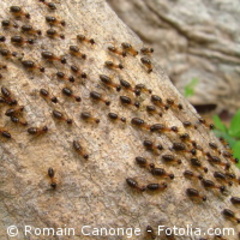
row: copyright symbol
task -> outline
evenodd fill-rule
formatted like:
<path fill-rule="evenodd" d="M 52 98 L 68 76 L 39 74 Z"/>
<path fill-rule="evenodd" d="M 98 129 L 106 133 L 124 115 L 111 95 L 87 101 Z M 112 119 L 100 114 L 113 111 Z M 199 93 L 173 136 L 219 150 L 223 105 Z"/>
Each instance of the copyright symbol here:
<path fill-rule="evenodd" d="M 10 226 L 7 228 L 7 235 L 11 237 L 14 237 L 18 235 L 18 228 L 14 225 Z"/>

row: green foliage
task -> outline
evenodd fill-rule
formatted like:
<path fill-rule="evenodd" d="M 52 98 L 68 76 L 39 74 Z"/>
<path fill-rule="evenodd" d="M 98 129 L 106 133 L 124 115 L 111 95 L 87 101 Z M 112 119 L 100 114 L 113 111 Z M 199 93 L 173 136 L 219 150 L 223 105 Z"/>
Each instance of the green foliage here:
<path fill-rule="evenodd" d="M 213 121 L 216 128 L 214 131 L 217 137 L 223 137 L 229 144 L 233 151 L 234 157 L 240 159 L 240 110 L 238 110 L 232 119 L 230 123 L 230 126 L 228 127 L 223 123 L 219 117 L 220 116 L 215 115 L 213 118 Z M 239 163 L 237 165 L 240 169 L 240 163 Z"/>
<path fill-rule="evenodd" d="M 197 78 L 193 78 L 184 88 L 184 95 L 185 97 L 189 97 L 193 96 L 195 92 L 195 88 L 199 81 Z"/>

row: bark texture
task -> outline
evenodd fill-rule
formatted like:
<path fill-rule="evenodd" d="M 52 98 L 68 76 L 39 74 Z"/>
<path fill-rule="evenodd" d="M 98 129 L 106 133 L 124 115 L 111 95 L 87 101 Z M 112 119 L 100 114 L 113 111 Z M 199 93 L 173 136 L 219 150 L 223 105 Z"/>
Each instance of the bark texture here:
<path fill-rule="evenodd" d="M 240 88 L 239 79 L 239 37 L 240 35 L 238 26 L 239 18 L 239 1 L 216 1 L 212 2 L 200 0 L 189 3 L 188 1 L 180 0 L 169 1 L 167 0 L 160 0 L 140 1 L 136 0 L 130 1 L 125 0 L 120 2 L 115 0 L 109 0 L 109 2 L 122 20 L 132 29 L 136 32 L 146 45 L 150 45 L 156 49 L 156 58 L 179 90 L 183 92 L 186 85 L 194 78 L 198 79 L 199 83 L 195 88 L 195 94 L 189 99 L 193 105 L 197 105 L 216 104 L 218 113 L 224 110 L 234 113 L 240 107 L 239 102 L 239 92 Z"/>
<path fill-rule="evenodd" d="M 213 177 L 214 170 L 225 171 L 223 166 L 211 165 L 202 151 L 197 151 L 198 158 L 209 171 L 205 174 L 201 169 L 197 170 L 190 166 L 191 154 L 187 151 L 178 153 L 170 150 L 174 142 L 180 142 L 179 134 L 187 132 L 192 140 L 196 141 L 205 151 L 215 155 L 219 154 L 208 147 L 209 142 L 215 142 L 220 152 L 224 148 L 204 124 L 199 124 L 196 112 L 174 87 L 156 61 L 152 59 L 153 71 L 149 74 L 141 63 L 140 54 L 134 57 L 129 54 L 125 58 L 109 53 L 107 47 L 113 42 L 120 51 L 122 42 L 131 43 L 133 47 L 139 49 L 143 44 L 135 34 L 118 18 L 105 1 L 54 1 L 58 10 L 50 11 L 46 5 L 37 1 L 5 0 L 0 2 L 0 19 L 11 19 L 11 23 L 16 22 L 20 26 L 29 22 L 34 28 L 42 30 L 42 36 L 29 36 L 20 32 L 20 28 L 1 29 L 2 35 L 6 36 L 6 41 L 0 43 L 0 47 L 18 53 L 8 58 L 1 56 L 0 64 L 7 65 L 7 69 L 1 69 L 1 85 L 11 90 L 13 99 L 17 99 L 19 105 L 24 105 L 25 107 L 19 118 L 24 118 L 30 123 L 27 127 L 12 123 L 4 113 L 10 106 L 1 102 L 1 134 L 8 130 L 12 135 L 12 139 L 6 139 L 1 135 L 0 194 L 0 239 L 8 239 L 6 230 L 9 225 L 16 225 L 19 229 L 19 235 L 15 239 L 127 239 L 127 236 L 83 236 L 80 230 L 83 225 L 112 228 L 123 227 L 141 228 L 142 236 L 132 236 L 132 240 L 150 238 L 144 234 L 147 224 L 156 230 L 158 225 L 186 227 L 188 223 L 205 230 L 209 227 L 234 227 L 237 233 L 237 226 L 222 216 L 221 211 L 226 208 L 236 211 L 229 199 L 240 191 L 236 183 L 223 195 L 217 189 L 206 191 L 198 180 L 189 181 L 183 177 L 183 171 L 189 169 L 198 174 L 204 174 L 204 178 L 213 180 L 219 185 Z M 176 102 L 166 111 L 162 105 L 156 107 L 158 112 L 162 112 L 162 117 L 155 113 L 150 115 L 146 111 L 146 105 L 152 105 L 150 93 L 144 90 L 138 98 L 131 90 L 123 89 L 119 92 L 100 83 L 99 74 L 111 75 L 114 83 L 119 83 L 120 78 L 129 81 L 134 89 L 135 84 L 142 83 L 155 94 L 161 96 L 165 106 L 168 97 Z M 71 227 L 76 229 L 76 236 L 24 236 L 24 225 L 30 225 L 36 228 L 52 227 L 57 228 Z M 176 177 L 172 180 L 157 178 L 151 175 L 148 168 L 140 168 L 135 161 L 136 156 L 142 156 L 157 167 L 162 167 L 169 173 L 173 173 Z M 131 177 L 138 181 L 140 186 L 149 184 L 166 182 L 168 186 L 164 191 L 153 193 L 148 190 L 142 193 L 126 185 L 126 179 Z M 50 28 L 45 19 L 46 16 L 53 16 L 66 22 L 66 27 L 58 25 L 52 27 L 66 36 L 64 40 L 57 36 L 53 39 L 46 36 L 46 30 Z M 73 75 L 69 67 L 74 64 L 89 75 L 86 80 L 75 77 L 75 83 L 58 79 L 55 72 L 62 71 L 68 76 Z M 21 6 L 24 12 L 30 13 L 31 19 L 14 19 L 9 11 L 11 5 Z M 185 191 L 190 187 L 198 189 L 201 194 L 207 196 L 207 202 L 190 200 Z M 19 47 L 10 42 L 13 35 L 22 35 L 24 39 L 35 38 L 35 44 L 22 43 Z M 26 131 L 30 127 L 42 127 L 46 125 L 50 128 L 48 132 L 36 137 L 31 135 Z M 146 151 L 142 144 L 148 138 L 156 144 L 162 144 L 163 150 Z M 78 140 L 89 157 L 88 161 L 73 150 L 72 144 L 73 140 Z M 69 54 L 69 45 L 77 45 L 87 56 L 86 60 Z M 89 96 L 91 91 L 102 92 L 103 98 L 111 101 L 110 107 L 101 101 L 92 101 Z M 182 164 L 166 164 L 160 159 L 163 154 L 172 154 L 177 159 L 181 159 Z M 75 95 L 80 95 L 82 99 L 80 103 L 69 97 L 64 96 L 61 89 L 66 86 L 72 89 Z M 48 90 L 51 96 L 55 95 L 59 99 L 59 103 L 53 103 L 48 99 L 44 99 L 38 94 L 41 88 Z M 134 101 L 140 101 L 140 107 L 122 105 L 119 100 L 120 95 L 129 97 Z M 109 70 L 103 65 L 106 60 L 123 63 L 124 69 Z M 162 134 L 149 131 L 149 124 L 164 123 L 166 131 Z M 100 119 L 99 124 L 82 120 L 79 114 L 86 111 L 91 113 L 93 117 Z M 97 41 L 95 45 L 77 42 L 76 34 L 82 34 Z M 40 56 L 43 51 L 49 51 L 55 54 L 54 61 L 49 63 Z M 111 121 L 108 117 L 109 111 L 126 118 L 126 123 L 119 121 Z M 23 67 L 22 60 L 31 60 L 35 62 L 36 66 L 32 71 Z M 134 127 L 130 122 L 135 116 L 146 121 L 141 127 Z M 58 110 L 66 116 L 62 120 L 53 119 L 52 110 Z M 200 239 L 200 236 L 176 236 L 170 239 Z M 46 175 L 51 166 L 55 171 L 55 180 Z M 183 121 L 190 121 L 196 128 L 184 128 Z M 63 55 L 67 58 L 67 64 L 62 64 L 56 58 Z M 67 124 L 64 119 L 73 118 L 73 125 Z M 52 189 L 50 185 L 54 180 L 57 184 L 56 190 Z M 185 145 L 188 150 L 193 149 L 189 140 Z M 233 164 L 228 172 L 237 172 L 236 168 Z M 229 162 L 229 159 L 220 156 L 221 162 Z M 44 74 L 39 71 L 39 66 L 45 66 Z M 174 126 L 178 127 L 179 133 L 169 129 Z M 177 104 L 183 104 L 183 110 L 178 109 Z M 156 239 L 169 239 L 159 235 Z M 231 236 L 230 240 L 236 240 L 236 236 Z"/>

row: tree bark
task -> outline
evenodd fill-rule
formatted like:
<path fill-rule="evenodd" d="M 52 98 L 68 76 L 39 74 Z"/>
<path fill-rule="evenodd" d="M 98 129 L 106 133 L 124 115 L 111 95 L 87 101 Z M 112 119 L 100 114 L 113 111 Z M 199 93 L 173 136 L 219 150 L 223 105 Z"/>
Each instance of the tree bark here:
<path fill-rule="evenodd" d="M 186 1 L 182 0 L 171 1 L 165 0 L 140 1 L 136 0 L 130 1 L 125 0 L 120 2 L 115 0 L 108 1 L 119 16 L 144 42 L 147 45 L 154 47 L 156 58 L 179 90 L 183 93 L 186 85 L 194 78 L 198 78 L 198 83 L 194 89 L 194 95 L 189 98 L 190 102 L 197 106 L 216 106 L 216 112 L 220 113 L 225 110 L 230 113 L 234 113 L 240 108 L 239 101 L 239 94 L 240 86 L 238 78 L 239 74 L 239 30 L 238 26 L 239 16 L 239 4 L 238 0 L 221 2 L 221 0 L 212 2 L 200 0 L 190 4 Z"/>
<path fill-rule="evenodd" d="M 148 224 L 156 231 L 158 225 L 185 227 L 189 224 L 204 230 L 210 227 L 216 228 L 232 227 L 237 231 L 237 226 L 222 216 L 222 210 L 228 208 L 236 211 L 229 201 L 230 197 L 236 195 L 239 188 L 234 183 L 223 196 L 216 190 L 205 190 L 199 180 L 190 181 L 183 177 L 183 170 L 190 169 L 196 174 L 203 174 L 205 178 L 214 180 L 213 172 L 219 170 L 225 172 L 223 166 L 211 165 L 201 150 L 197 151 L 197 155 L 204 166 L 208 168 L 208 173 L 191 168 L 189 161 L 192 156 L 189 151 L 192 147 L 190 141 L 185 143 L 187 150 L 182 152 L 171 151 L 173 143 L 180 142 L 180 134 L 188 133 L 192 141 L 196 141 L 207 152 L 216 155 L 209 147 L 209 142 L 217 143 L 219 151 L 225 148 L 210 131 L 208 125 L 200 124 L 198 115 L 191 105 L 180 95 L 156 61 L 152 58 L 153 70 L 150 74 L 140 60 L 140 55 L 123 57 L 109 53 L 107 49 L 112 43 L 120 50 L 122 41 L 129 43 L 138 50 L 143 44 L 135 34 L 118 18 L 105 1 L 54 1 L 57 9 L 51 12 L 46 4 L 36 1 L 4 1 L 0 3 L 0 20 L 9 19 L 21 26 L 30 22 L 33 27 L 42 31 L 42 36 L 21 34 L 19 28 L 2 29 L 2 33 L 6 38 L 0 47 L 18 53 L 8 58 L 1 56 L 1 64 L 6 65 L 8 69 L 1 69 L 1 87 L 7 87 L 12 93 L 11 98 L 3 96 L 8 104 L 15 98 L 19 106 L 24 105 L 24 109 L 18 118 L 27 120 L 29 125 L 25 127 L 11 122 L 4 114 L 11 107 L 1 102 L 1 135 L 7 130 L 12 136 L 11 140 L 1 137 L 0 194 L 1 198 L 0 207 L 1 224 L 0 233 L 1 239 L 11 239 L 7 234 L 7 228 L 12 225 L 17 225 L 20 234 L 15 239 L 127 239 L 127 236 L 84 236 L 80 230 L 85 224 L 97 228 L 141 228 L 141 236 L 134 235 L 130 239 L 139 239 L 150 238 L 144 233 Z M 176 176 L 173 180 L 159 179 L 150 174 L 149 168 L 140 168 L 134 159 L 138 156 L 144 157 L 150 162 Z M 163 105 L 156 107 L 158 112 L 162 112 L 162 118 L 157 114 L 147 114 L 146 105 L 154 105 L 151 101 L 151 94 L 147 91 L 142 91 L 140 96 L 136 96 L 133 90 L 134 86 L 141 83 L 145 84 L 147 88 L 152 90 L 152 94 L 159 95 L 163 100 Z M 34 228 L 67 228 L 76 228 L 75 236 L 38 236 L 33 234 Z M 166 182 L 168 187 L 163 192 L 139 191 L 127 185 L 126 178 L 134 178 L 142 187 L 152 183 Z M 120 77 L 131 83 L 133 89 L 127 90 L 123 88 L 118 92 L 112 86 L 108 88 L 99 81 L 99 74 L 105 74 L 112 77 L 114 83 L 119 83 Z M 65 27 L 58 21 L 54 27 L 58 34 L 65 34 L 65 40 L 56 35 L 53 39 L 46 36 L 46 30 L 50 28 L 45 19 L 47 15 L 67 22 Z M 191 187 L 198 189 L 201 194 L 206 195 L 207 201 L 192 201 L 186 194 L 186 189 Z M 11 41 L 11 37 L 20 34 L 25 39 L 34 38 L 34 45 L 25 42 L 16 47 Z M 142 142 L 147 139 L 163 146 L 163 150 L 146 151 Z M 70 45 L 77 45 L 87 56 L 86 60 L 68 53 Z M 170 154 L 181 160 L 182 164 L 166 164 L 161 160 L 164 154 Z M 21 6 L 23 13 L 20 19 L 14 19 L 8 9 L 13 5 Z M 140 103 L 139 109 L 132 104 L 127 106 L 120 103 L 119 96 L 127 96 Z M 74 64 L 88 75 L 87 79 L 77 78 L 69 69 Z M 54 103 L 40 96 L 39 92 L 41 88 L 48 90 L 50 95 L 58 98 L 60 102 Z M 123 64 L 123 69 L 108 70 L 103 64 L 108 60 Z M 81 96 L 81 102 L 76 102 L 74 98 L 62 95 L 63 87 L 71 88 L 76 96 Z M 28 132 L 28 128 L 33 127 L 41 128 L 46 125 L 49 130 L 32 137 Z M 150 132 L 149 125 L 160 123 L 165 125 L 165 133 Z M 83 34 L 88 38 L 93 38 L 96 43 L 92 45 L 87 42 L 79 43 L 76 39 L 76 34 Z M 100 119 L 100 123 L 95 123 L 93 118 L 86 122 L 79 117 L 82 112 L 90 112 L 94 118 Z M 68 77 L 75 76 L 75 83 L 58 79 L 55 74 L 60 71 Z M 119 118 L 126 117 L 126 123 L 120 120 L 111 121 L 108 116 L 109 112 L 117 113 Z M 35 62 L 34 70 L 23 68 L 23 60 L 31 60 Z M 40 55 L 45 51 L 50 51 L 56 55 L 49 62 Z M 92 90 L 102 94 L 102 101 L 93 100 L 89 97 Z M 146 123 L 136 128 L 130 121 L 138 116 Z M 79 141 L 83 149 L 77 153 L 72 146 L 74 140 Z M 54 109 L 64 114 L 61 120 L 55 119 L 52 113 Z M 199 239 L 201 236 L 176 236 L 172 239 Z M 32 226 L 32 235 L 23 233 L 26 225 Z M 189 121 L 197 127 L 184 128 L 183 121 Z M 167 98 L 173 99 L 175 103 L 166 110 L 163 106 L 167 107 Z M 48 168 L 53 168 L 55 172 L 54 178 L 48 175 Z M 68 61 L 63 65 L 58 59 L 64 55 Z M 236 167 L 232 164 L 229 172 L 237 172 Z M 31 14 L 30 21 L 24 17 L 25 12 Z M 66 118 L 71 118 L 74 122 L 67 125 Z M 111 104 L 107 107 L 105 100 L 110 100 Z M 45 68 L 45 72 L 40 72 L 40 66 Z M 220 156 L 222 162 L 230 161 Z M 83 153 L 89 154 L 87 161 Z M 182 111 L 176 106 L 182 104 Z M 56 190 L 50 185 L 56 183 Z M 167 239 L 161 235 L 157 239 Z M 228 239 L 238 239 L 235 235 Z"/>

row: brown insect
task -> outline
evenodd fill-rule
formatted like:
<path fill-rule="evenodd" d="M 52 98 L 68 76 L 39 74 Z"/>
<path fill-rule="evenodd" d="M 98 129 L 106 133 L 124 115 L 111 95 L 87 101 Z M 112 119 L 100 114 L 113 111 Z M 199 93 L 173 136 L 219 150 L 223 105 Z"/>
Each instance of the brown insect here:
<path fill-rule="evenodd" d="M 142 129 L 149 130 L 150 128 L 151 127 L 147 124 L 145 122 L 143 119 L 137 118 L 136 117 L 131 119 L 131 124 L 137 128 Z"/>
<path fill-rule="evenodd" d="M 68 119 L 65 115 L 64 117 L 64 114 L 59 111 L 55 110 L 53 110 L 52 114 L 54 118 L 61 121 L 65 121 L 67 124 L 71 125 L 73 122 L 73 120 L 69 118 Z"/>
<path fill-rule="evenodd" d="M 74 140 L 73 143 L 73 147 L 76 152 L 86 160 L 90 159 L 89 158 L 89 154 L 86 153 L 82 146 L 79 142 L 80 141 Z"/>
<path fill-rule="evenodd" d="M 48 37 L 53 39 L 58 37 L 62 39 L 66 39 L 65 38 L 64 34 L 62 34 L 58 33 L 55 29 L 51 28 L 47 30 L 46 33 L 46 34 Z"/>
<path fill-rule="evenodd" d="M 234 212 L 232 210 L 228 209 L 224 209 L 222 212 L 222 215 L 226 218 L 231 220 L 237 223 L 240 223 L 240 218 L 238 218 L 236 217 Z"/>
<path fill-rule="evenodd" d="M 219 181 L 220 182 L 226 183 L 230 186 L 232 186 L 233 183 L 230 181 L 228 181 L 227 177 L 224 173 L 217 171 L 215 171 L 213 175 L 215 179 Z"/>
<path fill-rule="evenodd" d="M 45 5 L 51 10 L 56 10 L 56 8 L 55 4 L 51 2 L 47 2 L 44 0 L 39 0 L 39 2 L 43 3 Z"/>
<path fill-rule="evenodd" d="M 116 89 L 116 91 L 120 91 L 121 90 L 121 86 L 113 82 L 113 81 L 109 76 L 102 74 L 100 74 L 99 77 L 101 82 L 105 85 L 112 88 Z"/>
<path fill-rule="evenodd" d="M 177 109 L 182 110 L 183 108 L 182 104 L 176 104 L 174 100 L 170 98 L 167 98 L 166 101 L 165 109 L 168 110 L 169 108 L 173 109 Z"/>
<path fill-rule="evenodd" d="M 127 55 L 126 51 L 122 51 L 113 46 L 108 46 L 107 50 L 108 48 L 108 52 L 109 50 L 110 52 L 123 57 L 126 57 Z"/>
<path fill-rule="evenodd" d="M 39 136 L 42 135 L 46 134 L 49 130 L 47 126 L 42 126 L 44 127 L 31 127 L 27 129 L 27 132 L 31 135 Z"/>
<path fill-rule="evenodd" d="M 174 155 L 166 154 L 165 154 L 161 156 L 162 161 L 166 163 L 171 163 L 172 164 L 173 163 L 180 164 L 183 162 L 179 159 L 176 159 Z"/>
<path fill-rule="evenodd" d="M 126 118 L 124 117 L 119 117 L 118 114 L 110 112 L 111 113 L 108 113 L 109 120 L 110 119 L 113 121 L 121 120 L 120 121 L 125 123 L 126 122 Z"/>
<path fill-rule="evenodd" d="M 80 102 L 81 102 L 81 97 L 79 96 L 74 95 L 73 90 L 72 90 L 68 87 L 64 87 L 62 90 L 62 94 L 63 94 L 68 97 L 71 98 L 73 98 L 75 101 Z"/>
<path fill-rule="evenodd" d="M 204 187 L 204 188 L 208 189 L 212 189 L 216 188 L 214 189 L 219 189 L 220 192 L 223 193 L 226 191 L 226 187 L 224 186 L 217 186 L 213 181 L 205 179 L 201 179 L 201 182 Z"/>
<path fill-rule="evenodd" d="M 31 25 L 27 24 L 23 25 L 21 27 L 21 32 L 25 34 L 37 36 L 35 35 L 40 35 L 38 36 L 42 35 L 42 31 L 41 30 L 37 30 L 32 27 Z"/>
<path fill-rule="evenodd" d="M 33 39 L 25 39 L 21 36 L 20 35 L 16 35 L 11 37 L 11 42 L 12 44 L 22 46 L 24 44 L 29 44 L 31 45 L 35 43 L 35 40 Z"/>
<path fill-rule="evenodd" d="M 189 170 L 185 170 L 183 174 L 185 178 L 189 179 L 193 179 L 202 180 L 203 178 L 203 176 L 201 175 L 194 174 L 193 172 Z"/>
<path fill-rule="evenodd" d="M 135 92 L 138 97 L 141 93 L 146 93 L 151 94 L 152 92 L 152 90 L 147 88 L 144 84 L 136 84 L 135 87 Z"/>
<path fill-rule="evenodd" d="M 238 197 L 231 197 L 231 199 L 230 200 L 232 204 L 236 205 L 240 205 L 240 198 Z"/>
<path fill-rule="evenodd" d="M 158 111 L 155 106 L 151 105 L 147 105 L 146 108 L 146 112 L 147 110 L 148 114 L 152 115 L 156 114 L 160 116 L 161 118 L 163 114 L 161 113 L 163 112 L 158 112 Z"/>
<path fill-rule="evenodd" d="M 199 191 L 193 188 L 187 188 L 186 191 L 187 196 L 192 199 L 194 200 L 195 199 L 199 199 L 203 201 L 206 201 L 207 200 L 206 196 L 200 194 Z"/>
<path fill-rule="evenodd" d="M 140 106 L 140 103 L 138 101 L 134 102 L 130 97 L 126 96 L 120 96 L 119 98 L 121 103 L 125 106 L 129 106 L 131 105 L 136 107 L 137 108 L 141 107 Z"/>
<path fill-rule="evenodd" d="M 12 136 L 10 132 L 9 131 L 2 127 L 0 127 L 0 133 L 1 135 L 0 136 L 4 138 L 5 139 L 12 139 Z"/>
<path fill-rule="evenodd" d="M 58 57 L 56 56 L 52 53 L 48 51 L 43 51 L 41 54 L 42 58 L 48 61 L 49 62 L 58 61 L 62 63 L 62 64 L 66 64 L 67 62 L 66 58 L 64 57 Z"/>
<path fill-rule="evenodd" d="M 91 39 L 85 37 L 84 35 L 80 34 L 78 36 L 77 34 L 77 39 L 79 42 L 83 42 L 90 43 L 92 45 L 96 44 L 95 40 L 93 38 L 89 38 Z"/>
<path fill-rule="evenodd" d="M 50 167 L 48 170 L 48 177 L 49 177 L 51 181 L 50 185 L 53 190 L 55 190 L 57 186 L 56 180 L 55 177 L 55 173 L 54 169 Z"/>
<path fill-rule="evenodd" d="M 51 26 L 60 26 L 58 25 L 62 26 L 65 26 L 66 24 L 67 23 L 63 20 L 60 20 L 53 16 L 46 16 L 45 19 L 47 23 Z"/>
<path fill-rule="evenodd" d="M 104 64 L 104 66 L 110 69 L 120 69 L 120 70 L 124 68 L 122 64 L 115 64 L 114 62 L 110 61 L 105 61 Z"/>
<path fill-rule="evenodd" d="M 84 72 L 80 71 L 79 67 L 78 67 L 75 65 L 71 65 L 70 68 L 73 73 L 78 77 L 85 79 L 87 78 L 87 74 Z"/>
<path fill-rule="evenodd" d="M 75 82 L 75 78 L 72 76 L 66 76 L 66 74 L 62 72 L 57 72 L 56 75 L 58 79 L 68 81 L 66 82 L 71 82 L 71 83 Z"/>
<path fill-rule="evenodd" d="M 41 72 L 45 72 L 45 68 L 41 66 L 36 65 L 32 60 L 22 60 L 21 62 L 23 66 L 26 70 L 33 71 L 37 69 L 38 70 Z"/>
<path fill-rule="evenodd" d="M 7 103 L 9 105 L 17 105 L 18 102 L 16 102 L 18 101 L 12 98 L 12 94 L 10 90 L 3 86 L 1 88 L 2 97 L 4 98 L 6 104 Z"/>
<path fill-rule="evenodd" d="M 208 172 L 208 168 L 204 167 L 203 166 L 199 159 L 197 158 L 191 158 L 190 161 L 192 167 L 203 170 L 206 174 Z"/>
<path fill-rule="evenodd" d="M 165 169 L 161 168 L 156 168 L 153 164 L 153 167 L 151 164 L 150 168 L 151 166 L 151 170 L 150 171 L 153 176 L 164 178 L 168 178 L 172 180 L 174 179 L 174 174 L 170 173 L 167 173 Z"/>
<path fill-rule="evenodd" d="M 81 119 L 85 120 L 83 121 L 98 123 L 96 124 L 100 123 L 100 119 L 96 118 L 91 115 L 91 113 L 87 112 L 82 112 L 80 115 Z"/>
<path fill-rule="evenodd" d="M 83 53 L 81 53 L 79 48 L 77 46 L 71 45 L 69 48 L 69 53 L 74 56 L 79 57 L 85 60 L 86 58 L 87 60 L 87 55 Z"/>
<path fill-rule="evenodd" d="M 147 139 L 143 141 L 143 145 L 146 149 L 147 150 L 152 152 L 157 155 L 159 155 L 159 151 L 163 150 L 163 146 L 160 144 L 156 144 L 152 141 Z"/>
<path fill-rule="evenodd" d="M 150 55 L 155 51 L 153 50 L 155 49 L 151 48 L 144 47 L 140 49 L 140 52 L 144 55 Z"/>
<path fill-rule="evenodd" d="M 9 21 L 11 20 L 5 19 L 7 20 L 3 20 L 2 19 L 1 24 L 3 28 L 4 29 L 15 28 L 15 29 L 19 28 L 19 25 L 16 23 Z"/>
<path fill-rule="evenodd" d="M 213 165 L 217 165 L 224 166 L 227 171 L 230 167 L 231 166 L 230 163 L 226 162 L 222 162 L 220 158 L 218 156 L 214 156 L 209 153 L 205 154 L 207 155 L 209 163 L 211 163 Z"/>
<path fill-rule="evenodd" d="M 6 110 L 5 115 L 9 117 L 12 116 L 17 116 L 21 115 L 24 109 L 24 106 L 19 106 L 15 108 L 10 108 Z"/>
<path fill-rule="evenodd" d="M 134 56 L 138 55 L 138 51 L 133 48 L 131 44 L 124 42 L 121 44 L 121 46 L 124 52 L 128 53 Z"/>
<path fill-rule="evenodd" d="M 146 57 L 143 57 L 140 59 L 143 65 L 147 68 L 147 72 L 150 73 L 154 70 L 153 69 L 152 63 L 150 59 Z"/>
<path fill-rule="evenodd" d="M 134 179 L 132 178 L 126 178 L 126 182 L 128 185 L 129 186 L 132 188 L 142 192 L 145 191 L 145 186 L 139 186 L 138 182 Z"/>
<path fill-rule="evenodd" d="M 95 101 L 99 101 L 105 103 L 105 105 L 109 106 L 111 103 L 110 101 L 105 99 L 102 95 L 102 94 L 95 91 L 91 91 L 90 94 L 90 98 L 94 100 Z"/>
<path fill-rule="evenodd" d="M 167 183 L 164 182 L 160 184 L 158 183 L 151 183 L 147 185 L 146 186 L 146 190 L 151 191 L 155 191 L 153 192 L 157 191 L 161 191 L 165 190 L 168 186 Z"/>
<path fill-rule="evenodd" d="M 24 17 L 28 19 L 30 19 L 30 14 L 24 11 L 21 7 L 17 6 L 11 6 L 10 8 L 10 12 L 14 17 L 19 18 Z"/>
<path fill-rule="evenodd" d="M 57 97 L 53 96 L 50 96 L 50 94 L 48 90 L 42 88 L 42 89 L 39 90 L 40 95 L 45 99 L 49 100 L 54 103 L 58 103 L 58 101 Z"/>

